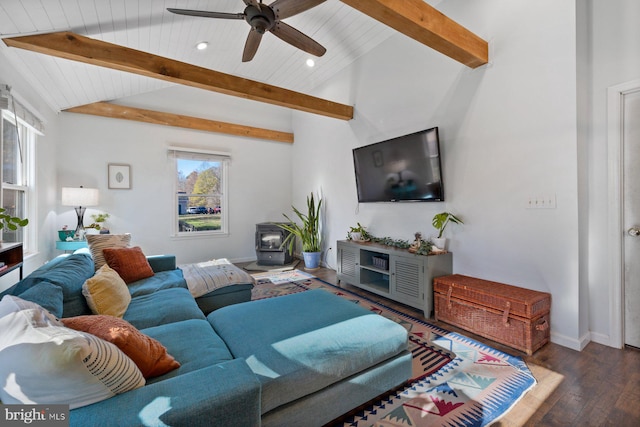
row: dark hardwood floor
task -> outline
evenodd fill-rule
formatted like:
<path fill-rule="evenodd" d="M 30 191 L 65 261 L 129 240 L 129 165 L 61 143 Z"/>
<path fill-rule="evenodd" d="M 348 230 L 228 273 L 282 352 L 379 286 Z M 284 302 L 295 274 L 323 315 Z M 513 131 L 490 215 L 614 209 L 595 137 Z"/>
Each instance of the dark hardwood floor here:
<path fill-rule="evenodd" d="M 546 345 L 531 356 L 521 352 L 432 319 L 425 319 L 421 311 L 389 300 L 347 284 L 339 284 L 344 288 L 376 301 L 381 301 L 386 305 L 446 329 L 458 332 L 512 355 L 522 357 L 535 377 L 538 383 L 515 407 L 499 420 L 493 423 L 492 427 L 534 426 L 640 426 L 640 350 L 630 348 L 620 350 L 594 343 L 589 343 L 581 353 L 553 343 Z M 327 282 L 337 285 L 336 273 L 333 269 L 321 268 L 309 273 Z"/>

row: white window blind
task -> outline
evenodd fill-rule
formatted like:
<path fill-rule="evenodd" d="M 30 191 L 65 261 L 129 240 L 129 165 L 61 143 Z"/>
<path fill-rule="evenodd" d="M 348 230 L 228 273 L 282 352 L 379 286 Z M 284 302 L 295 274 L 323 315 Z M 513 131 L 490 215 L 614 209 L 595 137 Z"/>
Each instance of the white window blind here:
<path fill-rule="evenodd" d="M 34 110 L 28 107 L 25 102 L 18 99 L 16 95 L 12 93 L 10 87 L 4 84 L 0 84 L 0 110 L 6 110 L 15 115 L 17 119 L 21 121 L 24 125 L 28 126 L 41 135 L 44 135 L 44 122 Z"/>

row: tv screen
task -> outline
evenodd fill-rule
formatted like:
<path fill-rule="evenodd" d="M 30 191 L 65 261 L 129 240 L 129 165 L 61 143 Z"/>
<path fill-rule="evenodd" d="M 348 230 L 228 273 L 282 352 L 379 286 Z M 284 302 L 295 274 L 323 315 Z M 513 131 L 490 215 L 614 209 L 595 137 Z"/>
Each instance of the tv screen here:
<path fill-rule="evenodd" d="M 359 202 L 439 201 L 444 201 L 441 168 L 438 128 L 433 127 L 422 131 L 354 149 L 353 154 L 358 198 Z"/>

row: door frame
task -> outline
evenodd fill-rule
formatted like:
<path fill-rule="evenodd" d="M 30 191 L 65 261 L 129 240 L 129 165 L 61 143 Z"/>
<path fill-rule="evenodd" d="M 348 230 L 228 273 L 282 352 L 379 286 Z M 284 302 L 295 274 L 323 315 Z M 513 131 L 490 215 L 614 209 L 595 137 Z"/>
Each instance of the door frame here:
<path fill-rule="evenodd" d="M 623 175 L 624 171 L 623 162 L 623 143 L 624 115 L 623 104 L 625 95 L 640 91 L 640 79 L 607 88 L 607 135 L 608 157 L 608 251 L 610 255 L 609 262 L 609 276 L 611 280 L 610 287 L 609 314 L 610 346 L 618 348 L 624 348 L 624 320 L 625 316 L 624 303 L 624 240 L 623 205 Z"/>

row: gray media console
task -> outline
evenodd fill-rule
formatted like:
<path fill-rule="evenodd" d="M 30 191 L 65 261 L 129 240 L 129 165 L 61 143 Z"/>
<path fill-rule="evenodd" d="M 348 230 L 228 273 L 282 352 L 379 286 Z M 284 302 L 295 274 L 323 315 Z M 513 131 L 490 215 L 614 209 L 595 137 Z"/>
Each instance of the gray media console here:
<path fill-rule="evenodd" d="M 423 311 L 425 318 L 431 318 L 433 311 L 433 290 L 432 286 L 433 278 L 452 274 L 452 253 L 447 253 L 424 256 L 411 253 L 407 250 L 368 242 L 358 242 L 346 240 L 337 242 L 337 278 L 340 282 L 344 282 Z"/>

